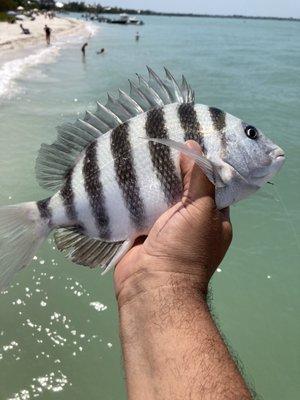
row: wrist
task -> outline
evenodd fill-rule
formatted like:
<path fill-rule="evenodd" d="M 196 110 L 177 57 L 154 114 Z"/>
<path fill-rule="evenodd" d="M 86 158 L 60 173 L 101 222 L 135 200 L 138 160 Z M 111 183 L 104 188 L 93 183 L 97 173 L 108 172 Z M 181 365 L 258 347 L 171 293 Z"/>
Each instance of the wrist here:
<path fill-rule="evenodd" d="M 211 318 L 208 306 L 206 302 L 207 286 L 203 287 L 198 278 L 192 275 L 175 272 L 168 272 L 144 268 L 131 275 L 122 287 L 117 298 L 119 310 L 121 340 L 124 350 L 133 344 L 142 352 L 154 354 L 160 348 L 163 354 L 172 354 L 174 345 L 180 335 L 185 338 L 192 337 L 204 329 L 204 321 Z M 161 346 L 157 347 L 159 341 Z"/>
<path fill-rule="evenodd" d="M 201 302 L 206 302 L 208 286 L 208 280 L 198 273 L 190 272 L 184 272 L 190 270 L 190 266 L 180 265 L 180 269 L 173 263 L 163 262 L 156 260 L 151 262 L 148 260 L 137 267 L 138 268 L 123 280 L 116 283 L 118 290 L 116 294 L 119 308 L 121 308 L 128 304 L 138 302 L 139 304 L 145 302 L 154 305 L 154 299 L 161 296 L 166 297 L 173 301 L 183 301 L 186 299 L 195 299 Z M 202 269 L 199 265 L 198 270 L 201 271 Z M 148 301 L 151 297 L 151 302 Z"/>

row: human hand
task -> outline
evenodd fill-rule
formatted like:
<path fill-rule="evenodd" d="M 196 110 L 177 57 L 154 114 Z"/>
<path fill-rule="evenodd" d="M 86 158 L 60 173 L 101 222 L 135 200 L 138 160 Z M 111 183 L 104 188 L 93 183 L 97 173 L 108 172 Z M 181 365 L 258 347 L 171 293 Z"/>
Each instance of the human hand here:
<path fill-rule="evenodd" d="M 116 267 L 114 276 L 116 292 L 118 299 L 133 283 L 136 287 L 136 280 L 145 280 L 157 273 L 167 279 L 171 274 L 184 278 L 196 280 L 199 288 L 206 292 L 209 280 L 224 257 L 232 238 L 232 229 L 229 217 L 229 210 L 217 210 L 214 199 L 214 187 L 194 162 L 187 157 L 182 155 L 181 160 L 181 169 L 184 189 L 181 201 L 165 212 L 156 222 L 149 233 L 148 237 L 144 241 L 140 240 L 133 247 L 122 259 Z M 196 142 L 190 141 L 186 144 L 201 154 L 201 148 Z"/>

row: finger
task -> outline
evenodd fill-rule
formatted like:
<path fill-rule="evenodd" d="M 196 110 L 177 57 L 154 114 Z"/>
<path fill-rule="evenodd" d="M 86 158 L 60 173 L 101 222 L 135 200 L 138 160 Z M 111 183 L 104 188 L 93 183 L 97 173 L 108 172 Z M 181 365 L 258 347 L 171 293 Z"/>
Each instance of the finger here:
<path fill-rule="evenodd" d="M 230 221 L 230 209 L 231 208 L 227 207 L 221 210 L 220 211 L 221 215 L 222 214 L 224 222 L 225 221 L 231 222 Z"/>
<path fill-rule="evenodd" d="M 208 179 L 202 171 L 194 162 L 191 158 L 187 156 L 182 154 L 181 157 L 181 162 L 180 164 L 183 177 L 184 188 L 185 194 L 189 196 L 193 200 L 195 200 L 205 196 L 210 196 L 214 201 L 215 193 L 214 186 Z M 200 145 L 194 141 L 187 141 L 186 144 L 188 147 L 196 151 L 201 155 L 202 151 Z"/>
<path fill-rule="evenodd" d="M 223 241 L 225 248 L 225 250 L 226 252 L 232 240 L 233 236 L 233 232 L 232 225 L 229 219 L 228 220 L 224 220 L 222 223 L 222 231 Z"/>
<path fill-rule="evenodd" d="M 191 173 L 192 170 L 194 166 L 194 160 L 190 157 L 182 153 L 181 152 L 180 163 L 181 170 L 183 177 L 190 173 Z M 189 148 L 193 148 L 195 150 L 200 154 L 202 154 L 202 150 L 199 144 L 195 142 L 190 140 L 191 141 L 187 141 L 186 144 Z"/>

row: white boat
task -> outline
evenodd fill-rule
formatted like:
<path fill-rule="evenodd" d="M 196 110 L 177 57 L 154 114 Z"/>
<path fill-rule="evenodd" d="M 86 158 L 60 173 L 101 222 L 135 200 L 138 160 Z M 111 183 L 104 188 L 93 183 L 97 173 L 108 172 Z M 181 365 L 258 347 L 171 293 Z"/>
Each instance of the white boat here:
<path fill-rule="evenodd" d="M 129 24 L 142 25 L 145 23 L 141 20 L 140 20 L 136 17 L 130 17 L 128 21 Z"/>
<path fill-rule="evenodd" d="M 129 17 L 129 15 L 125 13 L 123 13 L 119 15 L 119 19 L 117 19 L 107 20 L 108 23 L 119 24 L 128 24 L 141 25 L 145 24 L 140 20 L 135 17 Z"/>

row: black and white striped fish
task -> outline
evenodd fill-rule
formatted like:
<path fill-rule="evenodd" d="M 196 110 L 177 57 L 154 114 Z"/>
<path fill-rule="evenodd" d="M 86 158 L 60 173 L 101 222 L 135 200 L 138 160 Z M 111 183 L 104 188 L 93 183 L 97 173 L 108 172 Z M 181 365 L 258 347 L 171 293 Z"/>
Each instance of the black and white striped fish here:
<path fill-rule="evenodd" d="M 30 263 L 35 252 L 52 230 L 56 230 L 55 239 L 58 249 L 67 251 L 70 259 L 76 263 L 92 267 L 101 266 L 106 270 L 114 266 L 131 247 L 137 236 L 147 233 L 158 217 L 181 198 L 182 186 L 179 164 L 179 153 L 183 152 L 193 158 L 216 187 L 216 205 L 221 209 L 246 197 L 257 190 L 279 170 L 284 160 L 284 152 L 268 139 L 256 128 L 221 110 L 194 102 L 194 93 L 184 77 L 180 86 L 166 69 L 166 79 L 162 80 L 149 68 L 149 81 L 138 75 L 138 84 L 130 83 L 130 96 L 120 90 L 118 100 L 109 95 L 105 106 L 98 103 L 95 113 L 87 112 L 84 118 L 58 128 L 58 138 L 52 145 L 42 144 L 36 164 L 37 179 L 41 186 L 55 191 L 54 195 L 44 200 L 0 208 L 0 289 L 6 288 L 15 272 Z M 196 155 L 183 143 L 190 139 L 197 141 L 202 147 L 205 156 Z"/>

